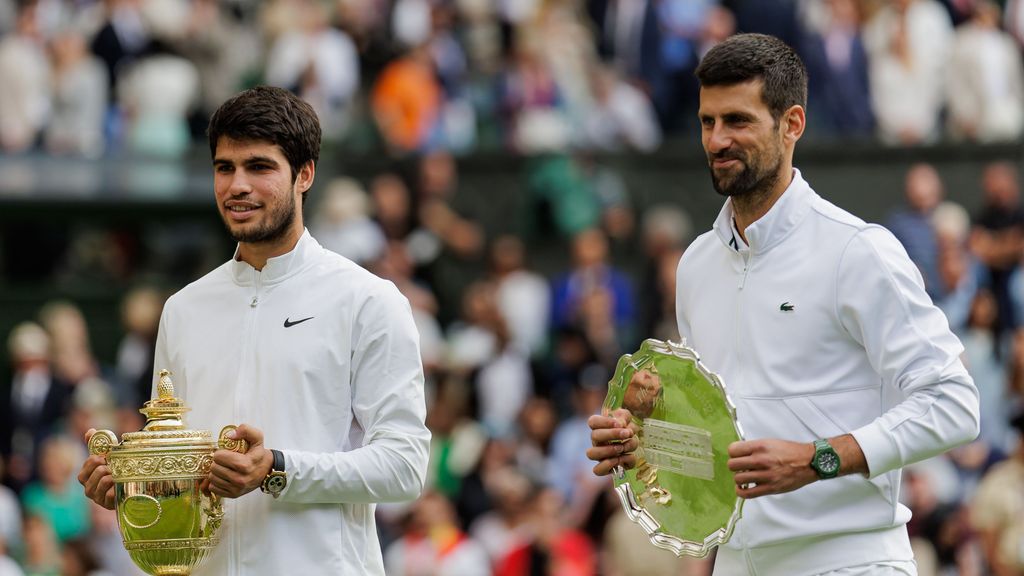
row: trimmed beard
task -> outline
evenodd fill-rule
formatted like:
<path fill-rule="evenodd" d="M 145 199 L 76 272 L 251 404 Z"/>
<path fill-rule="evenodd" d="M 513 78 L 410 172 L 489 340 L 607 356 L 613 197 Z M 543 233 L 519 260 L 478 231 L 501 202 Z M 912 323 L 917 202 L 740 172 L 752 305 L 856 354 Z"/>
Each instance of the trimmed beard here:
<path fill-rule="evenodd" d="M 779 179 L 779 171 L 783 161 L 781 153 L 778 149 L 773 159 L 769 159 L 767 168 L 763 165 L 751 165 L 746 158 L 733 154 L 723 154 L 711 157 L 710 160 L 725 158 L 739 160 L 743 165 L 742 170 L 726 185 L 717 178 L 714 170 L 709 161 L 709 168 L 713 186 L 717 193 L 726 197 L 752 197 L 760 195 L 767 195 L 774 187 Z"/>
<path fill-rule="evenodd" d="M 236 242 L 253 243 L 264 243 L 276 241 L 284 236 L 295 220 L 296 210 L 296 203 L 293 195 L 289 194 L 287 203 L 282 205 L 277 209 L 268 214 L 269 220 L 264 224 L 249 230 L 243 229 L 233 230 L 226 215 L 222 215 L 222 219 L 229 233 Z"/>

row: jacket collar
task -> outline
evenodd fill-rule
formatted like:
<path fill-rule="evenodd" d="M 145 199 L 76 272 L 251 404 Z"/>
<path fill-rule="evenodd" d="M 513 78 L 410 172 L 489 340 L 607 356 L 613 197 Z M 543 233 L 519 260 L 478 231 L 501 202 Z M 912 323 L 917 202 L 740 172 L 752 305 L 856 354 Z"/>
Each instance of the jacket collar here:
<path fill-rule="evenodd" d="M 789 186 L 765 215 L 746 228 L 745 234 L 750 251 L 754 253 L 765 252 L 783 240 L 796 228 L 808 213 L 817 195 L 804 180 L 799 170 L 794 167 L 792 180 Z M 714 223 L 713 228 L 720 240 L 731 250 L 743 251 L 745 246 L 734 230 L 732 204 L 731 199 L 727 199 Z"/>
<path fill-rule="evenodd" d="M 239 259 L 239 251 L 237 246 L 232 260 L 228 264 L 232 277 L 236 284 L 243 286 L 247 286 L 255 284 L 258 278 L 261 285 L 269 285 L 279 283 L 304 268 L 306 264 L 312 260 L 313 255 L 322 250 L 320 244 L 311 236 L 308 229 L 304 229 L 303 233 L 293 249 L 287 253 L 268 259 L 266 264 L 262 270 L 258 271 L 247 263 Z"/>

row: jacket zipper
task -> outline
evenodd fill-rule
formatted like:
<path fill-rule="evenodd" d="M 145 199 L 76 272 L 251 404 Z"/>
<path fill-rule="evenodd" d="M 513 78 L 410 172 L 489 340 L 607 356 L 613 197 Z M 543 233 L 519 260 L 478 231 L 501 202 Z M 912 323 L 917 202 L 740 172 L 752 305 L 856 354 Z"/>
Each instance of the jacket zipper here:
<path fill-rule="evenodd" d="M 243 388 L 244 383 L 248 380 L 246 373 L 251 364 L 251 353 L 253 345 L 258 307 L 262 294 L 262 273 L 253 269 L 254 287 L 244 325 L 242 354 L 235 387 L 234 412 L 232 423 L 236 425 L 241 423 L 239 420 L 246 411 L 242 403 L 249 395 Z M 229 573 L 233 575 L 240 574 L 240 566 L 242 562 L 242 553 L 239 529 L 243 524 L 242 519 L 238 517 L 241 512 L 236 500 L 231 500 L 234 516 L 233 526 L 230 537 L 230 552 L 228 561 Z"/>

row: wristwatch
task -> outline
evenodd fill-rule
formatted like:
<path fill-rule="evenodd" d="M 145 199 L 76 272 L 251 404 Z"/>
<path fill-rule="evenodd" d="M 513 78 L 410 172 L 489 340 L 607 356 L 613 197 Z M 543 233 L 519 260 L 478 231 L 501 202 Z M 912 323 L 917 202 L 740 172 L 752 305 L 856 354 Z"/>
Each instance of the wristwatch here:
<path fill-rule="evenodd" d="M 273 460 L 272 467 L 260 486 L 261 491 L 274 497 L 278 498 L 287 485 L 287 474 L 285 470 L 285 462 L 283 454 L 278 450 L 271 450 Z"/>
<path fill-rule="evenodd" d="M 815 452 L 810 464 L 811 468 L 815 470 L 820 479 L 828 479 L 836 477 L 840 469 L 841 462 L 838 454 L 826 439 L 819 439 L 814 441 Z"/>

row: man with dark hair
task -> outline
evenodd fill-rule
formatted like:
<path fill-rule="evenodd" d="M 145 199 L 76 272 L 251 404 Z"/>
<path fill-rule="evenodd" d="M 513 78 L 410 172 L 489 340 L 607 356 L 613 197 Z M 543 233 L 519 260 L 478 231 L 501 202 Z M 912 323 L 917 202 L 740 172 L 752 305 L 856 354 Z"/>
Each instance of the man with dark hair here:
<path fill-rule="evenodd" d="M 677 270 L 677 320 L 680 333 L 725 380 L 748 440 L 730 444 L 728 466 L 733 472 L 738 496 L 748 499 L 730 542 L 718 549 L 714 574 L 776 576 L 917 574 L 905 526 L 911 512 L 898 501 L 901 466 L 937 455 L 978 436 L 978 393 L 959 358 L 963 348 L 925 292 L 921 276 L 897 240 L 882 227 L 865 223 L 818 196 L 792 165 L 794 147 L 805 129 L 806 71 L 790 47 L 769 35 L 737 35 L 711 49 L 698 68 L 702 139 L 715 189 L 727 199 L 711 231 L 698 238 L 685 252 Z M 616 465 L 635 466 L 638 441 L 629 425 L 632 414 L 622 410 L 591 417 L 593 472 L 607 475 Z"/>
<path fill-rule="evenodd" d="M 234 258 L 172 296 L 164 306 L 156 347 L 155 368 L 172 370 L 176 391 L 192 409 L 188 422 L 193 428 L 215 430 L 230 422 L 242 422 L 234 436 L 250 442 L 247 454 L 217 450 L 207 485 L 209 492 L 228 499 L 219 544 L 194 575 L 385 574 L 374 522 L 374 503 L 414 499 L 424 484 L 430 434 L 424 424 L 425 408 L 418 338 L 408 302 L 394 286 L 320 246 L 304 228 L 300 201 L 313 184 L 320 143 L 320 126 L 312 107 L 284 89 L 257 87 L 231 98 L 213 115 L 209 127 L 216 203 L 228 231 L 238 243 Z M 91 456 L 78 475 L 88 497 L 108 508 L 114 507 L 113 481 L 102 457 Z"/>

